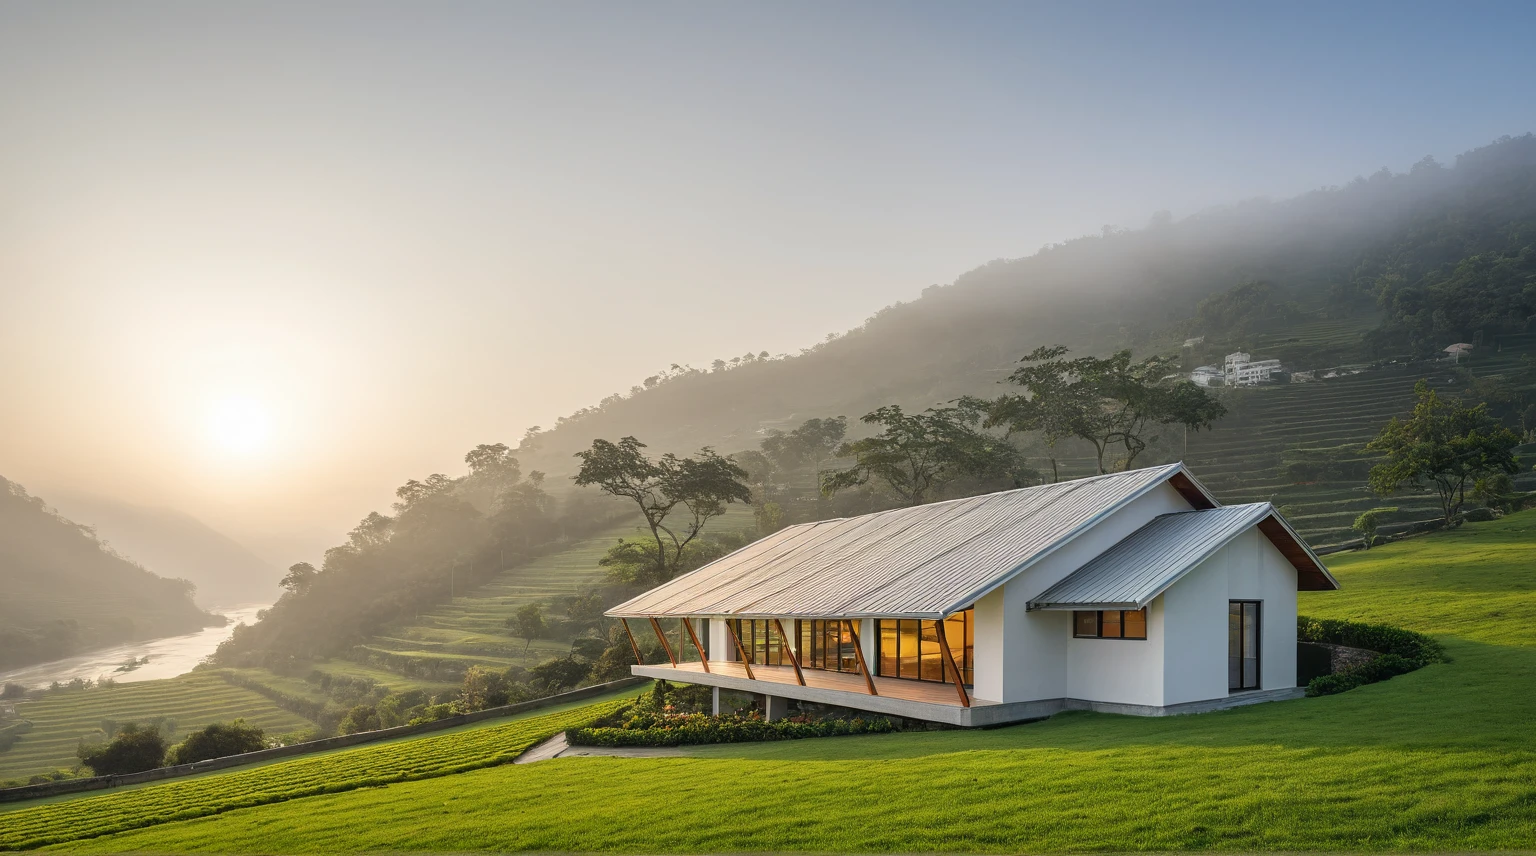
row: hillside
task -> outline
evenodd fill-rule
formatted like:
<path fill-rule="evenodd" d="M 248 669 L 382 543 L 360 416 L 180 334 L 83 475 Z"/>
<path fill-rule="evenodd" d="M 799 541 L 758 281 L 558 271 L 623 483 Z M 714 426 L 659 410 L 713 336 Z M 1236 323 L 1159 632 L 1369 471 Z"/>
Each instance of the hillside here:
<path fill-rule="evenodd" d="M 1536 138 L 1528 134 L 1463 154 L 1448 168 L 1427 159 L 1403 174 L 1381 173 L 1284 201 L 1249 201 L 1136 230 L 1114 230 L 1048 247 L 1029 257 L 995 261 L 960 276 L 952 285 L 931 287 L 916 301 L 882 308 L 860 327 L 789 356 L 742 359 L 701 368 L 673 367 L 529 437 L 517 453 L 524 466 L 548 472 L 554 485 L 572 470 L 572 454 L 599 437 L 638 436 L 658 450 L 690 451 L 706 443 L 727 452 L 756 447 L 765 429 L 793 427 L 805 418 L 862 414 L 890 402 L 919 409 L 966 394 L 994 395 L 1011 362 L 1042 344 L 1061 343 L 1081 351 L 1103 352 L 1121 347 L 1175 353 L 1185 336 L 1204 335 L 1227 346 L 1265 349 L 1300 371 L 1399 355 L 1427 355 L 1452 342 L 1524 330 L 1536 307 L 1520 284 L 1529 271 L 1536 242 Z M 1267 281 L 1302 314 L 1294 319 L 1249 319 L 1223 330 L 1199 320 L 1200 301 L 1245 281 Z"/>
<path fill-rule="evenodd" d="M 49 495 L 54 507 L 71 519 L 92 527 L 102 540 L 160 574 L 188 580 L 196 586 L 195 601 L 206 609 L 247 603 L 270 603 L 280 594 L 277 584 L 281 571 L 234 540 L 192 516 L 173 509 L 142 506 L 105 497 L 74 493 Z"/>
<path fill-rule="evenodd" d="M 181 821 L 162 806 L 179 803 L 175 783 L 5 812 L 3 847 L 31 840 L 65 841 L 76 852 L 319 852 L 333 849 L 411 851 L 802 852 L 1463 851 L 1526 849 L 1536 830 L 1530 783 L 1536 775 L 1536 739 L 1523 689 L 1536 680 L 1536 646 L 1523 628 L 1536 616 L 1536 511 L 1330 559 L 1343 591 L 1303 595 L 1304 613 L 1392 623 L 1440 637 L 1451 661 L 1336 696 L 1264 704 L 1195 716 L 1140 718 L 1077 712 L 1012 727 L 695 748 L 684 758 L 572 758 L 519 766 L 498 766 L 413 782 L 272 802 L 305 780 L 299 764 L 267 766 L 266 796 L 242 791 L 238 772 L 199 779 L 197 815 L 217 811 L 218 794 L 252 808 Z M 146 827 L 91 839 L 102 823 Z M 658 795 L 708 794 L 708 799 L 667 799 L 659 811 Z M 388 757 L 375 760 L 380 777 L 392 776 Z M 348 768 L 347 783 L 367 773 Z"/>
<path fill-rule="evenodd" d="M 0 601 L 0 669 L 56 659 L 114 643 L 179 634 L 222 623 L 223 619 L 200 610 L 192 601 L 190 583 L 158 576 L 104 546 L 88 528 L 52 512 L 40 498 L 29 496 L 20 485 L 0 478 Z"/>
<path fill-rule="evenodd" d="M 0 750 L 0 780 L 14 780 L 79 766 L 75 748 L 83 740 L 89 742 L 105 739 L 104 725 L 132 722 L 158 722 L 181 737 L 210 723 L 242 718 L 276 736 L 310 728 L 314 723 L 280 708 L 254 692 L 228 684 L 215 675 L 198 673 L 167 680 L 77 689 L 54 690 L 14 704 L 17 716 L 31 723 L 10 748 Z"/>

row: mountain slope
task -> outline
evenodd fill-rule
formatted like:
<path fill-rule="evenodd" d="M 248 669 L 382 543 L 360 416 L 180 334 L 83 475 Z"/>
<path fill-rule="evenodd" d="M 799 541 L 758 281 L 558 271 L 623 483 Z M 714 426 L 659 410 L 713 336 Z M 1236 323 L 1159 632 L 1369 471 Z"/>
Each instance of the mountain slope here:
<path fill-rule="evenodd" d="M 0 593 L 0 668 L 9 668 L 59 658 L 98 647 L 128 641 L 185 633 L 224 622 L 222 618 L 200 611 L 192 600 L 188 582 L 160 577 L 108 549 L 87 528 L 58 515 L 16 483 L 0 478 Z"/>
<path fill-rule="evenodd" d="M 689 451 L 707 443 L 729 452 L 756 446 L 764 429 L 793 426 L 806 417 L 857 416 L 885 403 L 922 408 L 966 394 L 995 395 L 1012 362 L 1039 345 L 1061 343 L 1080 351 L 1103 352 L 1122 347 L 1174 353 L 1186 335 L 1210 335 L 1234 346 L 1254 344 L 1255 330 L 1192 329 L 1200 300 L 1246 281 L 1268 281 L 1300 310 L 1360 328 L 1343 347 L 1289 349 L 1285 358 L 1298 369 L 1328 367 L 1348 360 L 1431 351 L 1453 341 L 1471 341 L 1484 331 L 1456 313 L 1435 313 L 1434 276 L 1477 254 L 1516 252 L 1536 236 L 1536 137 L 1526 134 L 1459 156 L 1453 168 L 1426 160 L 1402 175 L 1385 172 L 1281 202 L 1250 201 L 1133 231 L 1112 231 L 1047 247 L 1028 258 L 994 261 L 959 277 L 953 285 L 931 287 L 916 301 L 884 308 L 860 327 L 789 357 L 747 360 L 706 371 L 679 367 L 576 413 L 529 439 L 517 452 L 524 465 L 558 477 L 572 472 L 572 455 L 595 439 L 633 434 L 660 450 Z M 1416 312 L 1450 322 L 1413 336 L 1404 329 Z M 1502 332 L 1523 332 L 1524 317 L 1516 317 Z M 1510 300 L 1509 316 L 1531 301 Z"/>
<path fill-rule="evenodd" d="M 63 493 L 49 495 L 54 507 L 69 518 L 92 527 L 100 539 L 161 575 L 185 579 L 196 585 L 195 601 L 206 608 L 251 602 L 268 603 L 276 599 L 281 572 L 247 548 L 191 516 L 173 509 L 141 506 L 101 496 Z"/>

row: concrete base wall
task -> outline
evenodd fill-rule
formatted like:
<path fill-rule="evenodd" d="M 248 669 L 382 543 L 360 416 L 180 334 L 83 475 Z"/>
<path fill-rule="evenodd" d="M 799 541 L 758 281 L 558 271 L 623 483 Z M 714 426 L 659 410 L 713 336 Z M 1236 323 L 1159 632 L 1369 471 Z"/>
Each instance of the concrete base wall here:
<path fill-rule="evenodd" d="M 1264 702 L 1300 698 L 1305 689 L 1295 687 L 1237 693 L 1216 698 L 1160 707 L 1063 698 L 1005 703 L 978 701 L 969 708 L 952 705 L 944 705 L 790 684 L 770 683 L 725 675 L 688 672 L 685 680 L 670 666 L 637 666 L 632 667 L 633 675 L 676 683 L 690 683 L 777 697 L 781 700 L 790 698 L 882 714 L 967 727 L 983 727 L 1043 719 L 1065 710 L 1084 710 L 1125 715 L 1162 716 L 1199 713 Z"/>

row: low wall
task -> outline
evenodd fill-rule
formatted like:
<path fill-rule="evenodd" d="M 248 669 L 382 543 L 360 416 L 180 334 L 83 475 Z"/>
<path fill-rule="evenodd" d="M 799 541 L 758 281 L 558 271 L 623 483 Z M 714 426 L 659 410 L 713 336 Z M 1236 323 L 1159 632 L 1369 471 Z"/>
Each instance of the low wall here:
<path fill-rule="evenodd" d="M 516 714 L 573 701 L 577 701 L 647 682 L 650 678 L 632 677 L 538 699 L 449 717 L 431 722 L 334 737 L 187 764 L 159 768 L 139 773 L 71 779 L 0 790 L 0 803 L 26 800 L 156 781 L 354 746 L 379 741 L 449 729 L 462 725 Z"/>

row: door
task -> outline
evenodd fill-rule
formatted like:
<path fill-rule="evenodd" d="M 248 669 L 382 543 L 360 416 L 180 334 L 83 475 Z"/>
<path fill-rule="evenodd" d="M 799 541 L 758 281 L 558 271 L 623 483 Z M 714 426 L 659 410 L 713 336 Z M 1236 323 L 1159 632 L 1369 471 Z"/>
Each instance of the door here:
<path fill-rule="evenodd" d="M 1228 665 L 1229 691 L 1234 692 L 1260 688 L 1260 648 L 1259 621 L 1260 603 L 1256 601 L 1229 601 L 1229 648 Z"/>

